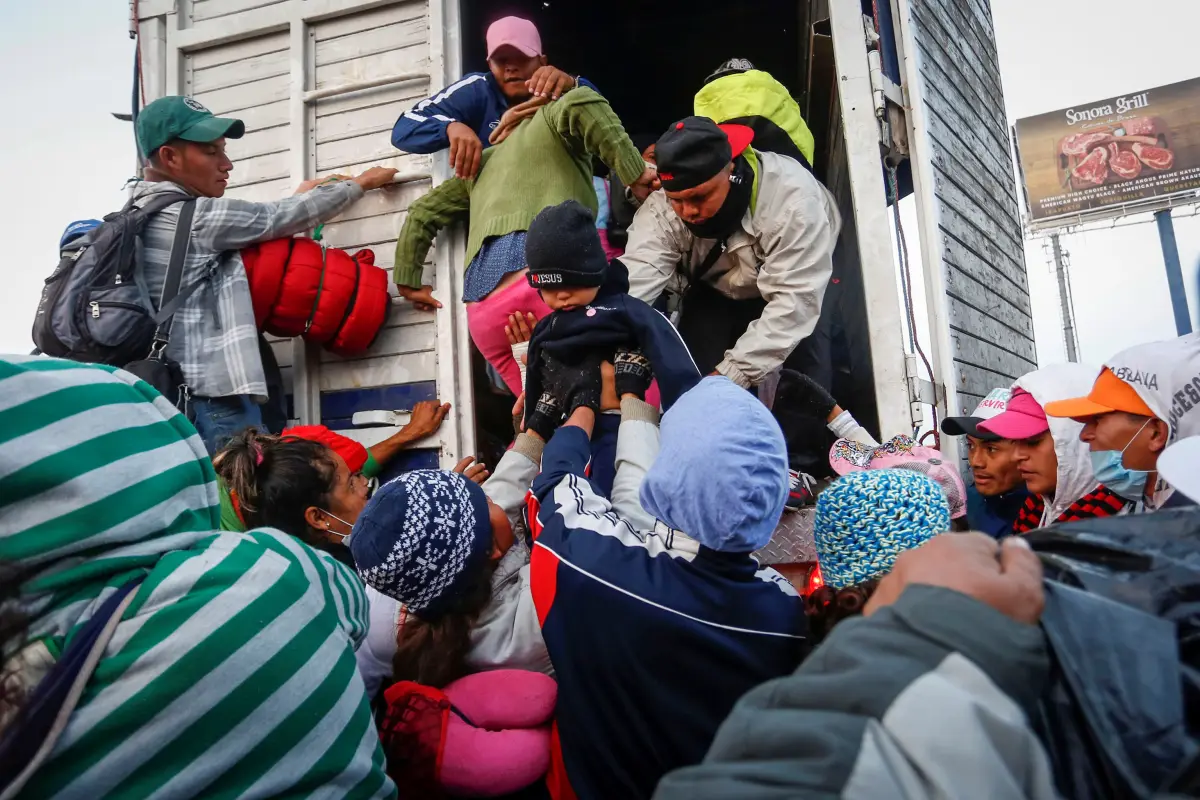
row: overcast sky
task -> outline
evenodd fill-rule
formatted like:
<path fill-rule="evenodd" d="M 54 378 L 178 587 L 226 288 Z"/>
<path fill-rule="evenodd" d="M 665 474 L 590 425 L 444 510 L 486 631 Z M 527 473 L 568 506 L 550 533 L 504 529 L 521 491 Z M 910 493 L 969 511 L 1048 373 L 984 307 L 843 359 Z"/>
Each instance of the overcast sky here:
<path fill-rule="evenodd" d="M 8 121 L 0 132 L 0 174 L 8 175 L 9 187 L 0 197 L 9 267 L 0 301 L 0 352 L 27 352 L 31 347 L 29 329 L 42 282 L 56 264 L 58 238 L 69 221 L 103 215 L 123 204 L 122 186 L 133 171 L 134 153 L 131 128 L 109 115 L 129 108 L 133 47 L 127 32 L 127 3 L 123 0 L 58 0 L 51 2 L 10 4 L 0 29 L 0 71 L 5 77 L 0 93 Z M 994 0 L 993 6 L 1009 120 L 1199 76 L 1194 37 L 1200 28 L 1200 3 L 1195 0 L 1154 0 L 1140 5 L 1132 26 L 1152 7 L 1159 24 L 1126 37 L 1118 15 L 1100 12 L 1102 7 L 1129 8 L 1109 0 L 1083 5 L 1073 0 Z M 1071 254 L 1076 315 L 1083 359 L 1098 362 L 1129 343 L 1175 334 L 1155 225 L 1147 224 L 1130 228 L 1067 236 L 1063 242 Z M 1039 241 L 1026 247 L 1039 359 L 1043 364 L 1063 360 L 1063 348 L 1056 286 Z M 1175 221 L 1194 317 L 1197 265 L 1200 249 L 1200 217 Z"/>

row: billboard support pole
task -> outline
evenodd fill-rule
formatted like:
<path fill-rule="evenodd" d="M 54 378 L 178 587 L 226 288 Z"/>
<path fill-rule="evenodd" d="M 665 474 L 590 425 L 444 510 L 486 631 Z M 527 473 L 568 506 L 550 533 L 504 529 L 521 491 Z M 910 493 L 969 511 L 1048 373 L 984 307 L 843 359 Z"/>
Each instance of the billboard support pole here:
<path fill-rule="evenodd" d="M 1056 232 L 1050 237 L 1060 298 L 1060 304 L 1067 361 L 1074 363 L 1079 362 L 1078 353 L 1068 273 L 1063 251 L 1060 242 L 1060 235 Z"/>
<path fill-rule="evenodd" d="M 1191 318 L 1185 291 L 1184 283 L 1171 212 L 1169 208 L 1154 213 L 1159 233 L 1177 332 L 1181 336 L 1192 332 Z"/>

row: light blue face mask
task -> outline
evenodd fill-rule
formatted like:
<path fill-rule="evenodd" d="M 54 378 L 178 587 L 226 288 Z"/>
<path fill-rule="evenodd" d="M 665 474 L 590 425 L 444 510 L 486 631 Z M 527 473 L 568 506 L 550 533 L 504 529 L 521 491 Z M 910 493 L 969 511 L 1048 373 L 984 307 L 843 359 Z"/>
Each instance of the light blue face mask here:
<path fill-rule="evenodd" d="M 1089 455 L 1096 480 L 1115 493 L 1128 500 L 1136 500 L 1143 496 L 1150 471 L 1129 469 L 1123 465 L 1124 453 L 1150 422 L 1148 418 L 1145 424 L 1138 430 L 1122 450 L 1089 451 Z"/>

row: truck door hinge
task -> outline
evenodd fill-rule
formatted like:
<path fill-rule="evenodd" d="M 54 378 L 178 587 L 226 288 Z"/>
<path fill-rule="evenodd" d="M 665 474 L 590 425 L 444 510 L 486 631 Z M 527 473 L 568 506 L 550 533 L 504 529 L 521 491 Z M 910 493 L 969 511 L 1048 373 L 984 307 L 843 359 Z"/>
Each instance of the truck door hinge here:
<path fill-rule="evenodd" d="M 912 414 L 914 427 L 919 427 L 924 424 L 924 406 L 928 405 L 936 407 L 946 394 L 943 386 L 922 378 L 918 360 L 915 355 L 905 354 L 905 370 L 908 387 L 910 406 Z"/>

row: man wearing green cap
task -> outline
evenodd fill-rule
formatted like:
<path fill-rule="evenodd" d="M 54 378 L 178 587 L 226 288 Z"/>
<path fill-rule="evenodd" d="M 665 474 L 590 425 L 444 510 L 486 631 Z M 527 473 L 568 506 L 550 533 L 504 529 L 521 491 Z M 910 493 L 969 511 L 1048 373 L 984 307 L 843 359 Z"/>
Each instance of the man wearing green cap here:
<path fill-rule="evenodd" d="M 246 128 L 240 120 L 219 118 L 191 97 L 167 96 L 150 103 L 137 118 L 138 144 L 147 163 L 144 182 L 136 191 L 134 201 L 139 207 L 159 192 L 174 192 L 197 198 L 180 291 L 199 281 L 207 282 L 185 300 L 175 314 L 167 356 L 179 363 L 192 399 L 196 426 L 211 454 L 235 433 L 249 426 L 262 426 L 261 405 L 268 393 L 249 287 L 239 250 L 255 244 L 300 233 L 334 217 L 368 191 L 389 184 L 397 170 L 375 166 L 353 179 L 325 182 L 320 179 L 304 182 L 293 197 L 266 204 L 223 198 L 233 166 L 225 153 L 226 139 L 243 137 Z M 161 296 L 180 205 L 175 203 L 153 217 L 145 228 L 138 257 L 138 279 L 157 308 Z"/>

